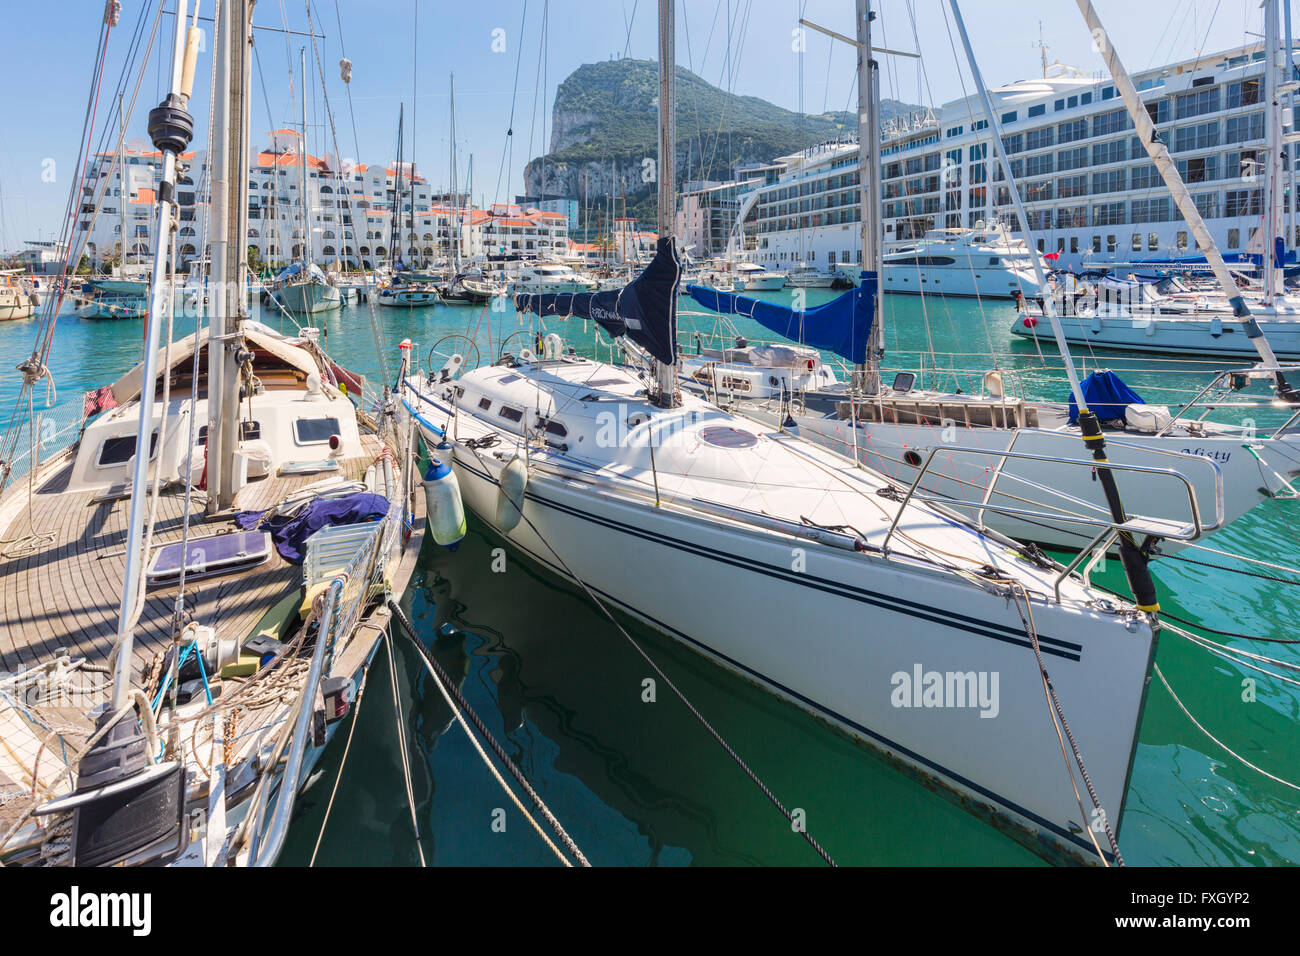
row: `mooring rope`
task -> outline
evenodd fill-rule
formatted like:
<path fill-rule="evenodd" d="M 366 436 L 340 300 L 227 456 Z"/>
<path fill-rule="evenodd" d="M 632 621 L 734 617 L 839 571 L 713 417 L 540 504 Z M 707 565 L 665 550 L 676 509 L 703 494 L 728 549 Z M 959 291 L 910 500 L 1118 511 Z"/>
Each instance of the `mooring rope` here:
<path fill-rule="evenodd" d="M 420 654 L 435 684 L 443 695 L 451 711 L 497 781 L 543 840 L 566 866 L 572 866 L 528 812 L 501 776 L 471 732 L 462 715 L 462 710 L 482 735 L 498 758 L 503 763 L 523 789 L 534 806 L 556 833 L 567 850 L 586 868 L 591 865 L 557 819 L 475 712 L 456 685 L 418 637 L 415 627 L 395 599 L 389 598 L 388 606 Z"/>
<path fill-rule="evenodd" d="M 1062 729 L 1066 738 L 1093 806 L 1103 827 L 1116 862 L 1121 868 L 1125 865 L 1109 820 L 1094 788 L 1075 739 L 1070 729 L 1042 656 L 1037 631 L 1033 619 L 1030 595 L 1018 581 L 1008 581 L 1027 635 L 1030 639 L 1037 661 L 1042 683 L 1059 737 Z M 1108 865 L 1104 855 L 1093 836 L 1093 826 L 1085 819 L 1082 824 L 1104 865 Z M 1067 768 L 1073 786 L 1074 775 L 1067 758 Z M 1021 598 L 1024 602 L 1022 612 Z M 1081 814 L 1083 808 L 1080 800 Z"/>

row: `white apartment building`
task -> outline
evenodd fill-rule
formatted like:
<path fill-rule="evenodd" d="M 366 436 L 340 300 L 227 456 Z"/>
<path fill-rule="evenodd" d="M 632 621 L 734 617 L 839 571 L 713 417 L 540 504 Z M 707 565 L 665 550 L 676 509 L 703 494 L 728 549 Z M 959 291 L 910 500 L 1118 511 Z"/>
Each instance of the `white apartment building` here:
<path fill-rule="evenodd" d="M 304 254 L 319 264 L 347 269 L 384 267 L 399 256 L 408 267 L 429 268 L 450 260 L 457 248 L 462 261 L 480 258 L 505 261 L 563 254 L 568 247 L 568 222 L 564 214 L 500 203 L 487 210 L 473 209 L 462 195 L 460 207 L 445 192 L 437 193 L 409 162 L 401 165 L 401 203 L 396 200 L 399 166 L 339 165 L 330 157 L 317 157 L 303 151 L 299 132 L 282 128 L 269 134 L 267 146 L 250 157 L 248 243 L 269 266 L 295 261 Z M 85 251 L 94 266 L 118 254 L 121 244 L 123 203 L 126 210 L 127 254 L 132 261 L 152 254 L 155 195 L 161 171 L 161 155 L 136 140 L 124 152 L 122 169 L 115 169 L 114 153 L 96 154 L 84 180 L 73 243 L 75 249 L 85 238 Z M 207 235 L 206 152 L 184 153 L 177 191 L 180 217 L 176 248 L 181 269 L 199 256 Z M 399 229 L 394 243 L 393 216 L 397 211 Z M 95 199 L 105 179 L 107 183 L 98 206 Z"/>

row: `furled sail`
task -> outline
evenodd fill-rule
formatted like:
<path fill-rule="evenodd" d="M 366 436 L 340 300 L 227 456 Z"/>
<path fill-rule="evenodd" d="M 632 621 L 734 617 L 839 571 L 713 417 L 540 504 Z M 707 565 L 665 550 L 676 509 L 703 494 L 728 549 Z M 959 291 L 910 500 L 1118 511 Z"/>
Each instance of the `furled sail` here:
<path fill-rule="evenodd" d="M 515 307 L 520 311 L 546 316 L 592 318 L 611 336 L 625 336 L 645 349 L 660 362 L 672 364 L 676 354 L 676 300 L 682 269 L 671 238 L 660 238 L 657 243 L 656 254 L 644 271 L 623 289 L 591 293 L 518 294 L 514 296 Z"/>
<path fill-rule="evenodd" d="M 841 295 L 829 302 L 806 310 L 798 310 L 779 304 L 694 285 L 687 286 L 687 291 L 698 303 L 717 312 L 748 317 L 788 340 L 835 353 L 855 364 L 865 364 L 869 335 L 874 315 L 875 288 L 879 280 L 875 273 L 863 271 L 860 286 Z"/>

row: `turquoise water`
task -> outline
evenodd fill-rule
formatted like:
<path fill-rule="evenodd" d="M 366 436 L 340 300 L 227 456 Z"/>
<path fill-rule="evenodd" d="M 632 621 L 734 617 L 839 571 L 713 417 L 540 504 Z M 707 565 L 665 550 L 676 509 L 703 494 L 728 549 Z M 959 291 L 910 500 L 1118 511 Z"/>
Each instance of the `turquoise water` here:
<path fill-rule="evenodd" d="M 681 706 L 662 693 L 655 704 L 640 700 L 646 665 L 584 596 L 513 555 L 504 573 L 493 573 L 489 533 L 474 522 L 458 552 L 426 548 L 405 603 L 436 656 L 593 863 L 606 865 L 767 864 L 815 865 L 820 861 Z M 398 636 L 393 660 L 408 742 L 419 839 L 412 826 L 397 741 L 388 651 L 380 650 L 362 699 L 301 799 L 283 862 L 415 864 L 421 850 L 429 864 L 554 864 L 554 859 L 491 778 L 426 676 L 417 654 Z M 1039 864 L 1038 857 L 820 723 L 626 618 L 622 623 L 786 804 L 805 810 L 808 829 L 841 864 Z M 1121 831 L 1121 847 L 1129 864 L 1300 864 L 1300 793 L 1265 778 L 1228 757 L 1191 724 L 1156 680 L 1150 693 Z M 1026 393 L 1062 401 L 1067 394 L 1058 362 L 1010 335 L 1011 305 L 886 297 L 887 363 L 914 369 L 925 351 L 926 385 L 972 388 L 994 352 L 1001 367 L 1021 369 Z M 1206 728 L 1250 761 L 1285 779 L 1300 778 L 1300 691 L 1165 633 L 1157 660 L 1178 695 Z M 1223 630 L 1295 638 L 1293 586 L 1167 559 L 1154 565 L 1163 605 L 1173 613 Z M 51 362 L 61 408 L 79 407 L 83 390 L 108 383 L 140 357 L 141 322 L 92 322 L 61 316 Z M 451 307 L 378 311 L 393 373 L 399 340 L 411 337 L 425 354 L 445 334 L 475 333 L 483 360 L 495 358 L 504 339 L 521 328 L 513 312 Z M 1300 501 L 1269 501 L 1209 539 L 1209 545 L 1292 566 L 1300 564 Z M 1089 368 L 1114 367 L 1151 402 L 1172 400 L 1159 386 L 1195 387 L 1213 365 L 1100 354 L 1077 356 Z M 377 378 L 379 361 L 365 305 L 322 317 L 331 353 L 340 363 Z M 36 325 L 25 322 L 0 324 L 0 359 L 7 370 L 29 354 Z M 582 352 L 608 358 L 607 344 L 577 322 L 551 324 Z M 1300 664 L 1300 648 L 1224 639 L 1229 644 Z M 0 376 L 0 402 L 8 409 L 18 386 L 16 372 Z M 682 329 L 714 330 L 714 318 L 682 316 Z M 1124 587 L 1111 561 L 1100 580 L 1117 589 Z M 1256 701 L 1244 702 L 1242 680 L 1257 678 Z M 340 775 L 344 740 L 354 721 L 353 739 Z M 758 340 L 761 331 L 741 321 L 737 331 Z M 1226 558 L 1201 554 L 1198 559 L 1241 568 Z M 492 827 L 497 808 L 504 809 L 504 833 Z M 468 350 L 450 339 L 439 350 Z M 521 334 L 508 347 L 531 343 Z M 812 291 L 810 305 L 828 296 Z"/>

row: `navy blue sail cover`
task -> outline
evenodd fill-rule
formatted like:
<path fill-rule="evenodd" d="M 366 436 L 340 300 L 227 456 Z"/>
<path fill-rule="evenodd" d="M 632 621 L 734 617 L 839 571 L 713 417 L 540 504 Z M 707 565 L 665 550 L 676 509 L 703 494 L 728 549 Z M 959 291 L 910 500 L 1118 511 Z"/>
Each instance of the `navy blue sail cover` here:
<path fill-rule="evenodd" d="M 1127 407 L 1131 404 L 1145 404 L 1141 396 L 1130 388 L 1113 371 L 1097 371 L 1087 376 L 1080 384 L 1080 390 L 1089 410 L 1093 412 L 1100 421 L 1123 420 Z M 1073 393 L 1069 400 L 1069 424 L 1078 424 L 1078 409 Z"/>
<path fill-rule="evenodd" d="M 676 356 L 677 296 L 681 275 L 681 266 L 671 237 L 658 239 L 655 256 L 643 272 L 623 289 L 591 293 L 516 294 L 513 299 L 517 310 L 545 316 L 592 318 L 611 336 L 625 336 L 645 349 L 660 362 L 671 364 Z"/>
<path fill-rule="evenodd" d="M 791 341 L 818 349 L 834 352 L 855 364 L 865 364 L 868 340 L 874 315 L 875 292 L 878 281 L 876 273 L 863 271 L 859 286 L 822 305 L 801 311 L 776 303 L 693 285 L 687 286 L 687 292 L 700 304 L 719 313 L 740 315 L 754 320 L 766 328 Z"/>

